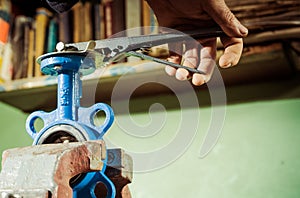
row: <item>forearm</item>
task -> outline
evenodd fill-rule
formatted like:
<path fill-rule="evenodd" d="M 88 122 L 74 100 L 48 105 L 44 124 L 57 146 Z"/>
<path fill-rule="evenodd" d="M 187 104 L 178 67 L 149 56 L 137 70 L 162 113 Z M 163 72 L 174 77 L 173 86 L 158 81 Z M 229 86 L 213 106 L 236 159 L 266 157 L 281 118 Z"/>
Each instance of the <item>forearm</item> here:
<path fill-rule="evenodd" d="M 51 7 L 56 11 L 60 13 L 64 12 L 72 8 L 79 0 L 46 0 L 46 1 L 49 5 Z"/>

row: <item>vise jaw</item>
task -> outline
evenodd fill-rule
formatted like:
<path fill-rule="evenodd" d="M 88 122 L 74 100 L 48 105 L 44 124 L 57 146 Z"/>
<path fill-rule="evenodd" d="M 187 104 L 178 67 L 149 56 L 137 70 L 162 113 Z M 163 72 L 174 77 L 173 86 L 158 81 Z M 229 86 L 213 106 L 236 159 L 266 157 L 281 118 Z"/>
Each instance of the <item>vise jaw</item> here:
<path fill-rule="evenodd" d="M 29 197 L 44 198 L 48 197 L 59 198 L 71 198 L 73 194 L 69 182 L 73 178 L 80 174 L 93 171 L 101 171 L 104 166 L 103 160 L 106 158 L 106 152 L 104 142 L 100 140 L 96 141 L 70 143 L 58 144 L 46 144 L 35 146 L 6 150 L 3 154 L 3 168 L 0 177 L 0 197 Z"/>
<path fill-rule="evenodd" d="M 127 184 L 131 182 L 132 178 L 132 159 L 120 149 L 113 149 L 106 151 L 104 140 L 95 140 L 93 141 L 37 145 L 21 148 L 16 148 L 7 150 L 3 153 L 2 170 L 0 174 L 0 198 L 69 198 L 76 197 L 71 186 L 79 180 L 85 180 L 91 172 L 99 175 L 105 166 L 104 161 L 108 156 L 108 166 L 106 170 L 106 174 L 113 181 L 117 191 L 114 197 L 121 198 L 129 198 L 131 197 Z M 105 189 L 108 185 L 99 181 L 85 190 L 93 197 L 108 197 L 110 189 Z M 87 197 L 82 195 L 77 197 Z"/>

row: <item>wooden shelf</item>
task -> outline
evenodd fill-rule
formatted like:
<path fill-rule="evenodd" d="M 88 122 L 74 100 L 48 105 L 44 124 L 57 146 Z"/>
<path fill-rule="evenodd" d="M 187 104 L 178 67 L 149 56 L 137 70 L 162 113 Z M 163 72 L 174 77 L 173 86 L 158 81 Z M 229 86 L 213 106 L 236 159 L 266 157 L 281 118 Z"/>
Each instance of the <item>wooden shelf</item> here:
<path fill-rule="evenodd" d="M 161 75 L 165 75 L 163 70 L 163 65 L 147 61 L 141 61 L 138 65 L 126 63 L 116 65 L 103 69 L 96 70 L 93 74 L 83 77 L 83 89 L 82 106 L 92 105 L 91 103 L 108 101 L 114 86 L 117 81 L 122 77 L 122 81 L 131 82 L 135 79 L 145 79 L 146 76 L 153 76 L 157 77 Z M 56 99 L 57 81 L 55 76 L 41 76 L 43 77 L 28 79 L 22 79 L 13 81 L 0 85 L 0 101 L 13 106 L 25 112 L 31 112 L 37 110 L 49 111 L 56 108 Z M 160 92 L 159 88 L 154 90 Z M 91 98 L 95 98 L 95 100 L 91 100 Z"/>
<path fill-rule="evenodd" d="M 111 96 L 117 82 L 122 84 L 125 88 L 131 88 L 141 82 L 147 82 L 137 88 L 131 97 L 143 97 L 147 96 L 151 97 L 163 94 L 172 94 L 172 90 L 158 82 L 167 81 L 171 83 L 177 83 L 176 86 L 184 92 L 184 88 L 181 83 L 173 78 L 165 74 L 163 65 L 153 62 L 145 61 L 138 64 L 125 63 L 111 66 L 105 69 L 99 69 L 94 73 L 88 76 L 83 76 L 83 96 L 81 102 L 81 106 L 89 106 L 97 102 L 103 102 L 110 103 Z M 263 53 L 249 48 L 244 54 L 239 64 L 239 66 L 227 69 L 220 69 L 223 80 L 227 88 L 238 85 L 259 83 L 293 78 L 295 72 L 291 64 L 291 60 L 287 59 L 285 51 L 281 47 L 277 48 L 272 45 L 268 47 L 266 46 Z M 37 110 L 51 111 L 56 108 L 56 78 L 44 76 L 40 78 L 18 80 L 4 84 L 0 93 L 0 100 L 25 112 L 31 112 Z M 124 89 L 123 91 L 119 91 L 118 96 L 120 100 L 127 95 L 128 90 Z M 209 91 L 205 85 L 200 87 L 194 87 L 195 91 L 201 89 L 201 92 Z M 212 81 L 216 84 L 213 86 L 219 86 L 218 81 L 213 74 Z M 279 44 L 274 44 L 278 47 Z"/>
<path fill-rule="evenodd" d="M 239 66 L 227 69 L 219 69 L 227 89 L 230 87 L 237 87 L 243 85 L 250 85 L 254 84 L 289 79 L 293 79 L 297 70 L 295 66 L 297 61 L 293 60 L 291 52 L 281 45 L 281 41 L 294 39 L 299 41 L 300 37 L 300 26 L 296 25 L 278 27 L 276 30 L 267 29 L 263 26 L 256 30 L 255 34 L 250 34 L 244 41 L 246 47 L 241 60 Z M 130 88 L 134 86 L 139 82 L 147 82 L 137 88 L 131 97 L 154 97 L 160 94 L 172 94 L 172 90 L 158 82 L 163 81 L 167 81 L 170 83 L 175 83 L 179 90 L 185 91 L 181 83 L 174 78 L 166 75 L 164 71 L 164 66 L 156 63 L 146 61 L 137 65 L 131 63 L 114 65 L 106 69 L 99 69 L 91 75 L 83 77 L 83 95 L 81 102 L 81 106 L 89 106 L 97 102 L 103 102 L 110 103 L 111 97 L 117 83 L 122 83 L 125 88 L 118 93 L 119 100 L 127 96 L 127 91 L 126 87 Z M 0 84 L 0 101 L 8 104 L 25 112 L 30 112 L 38 110 L 50 111 L 56 109 L 56 96 L 57 84 L 56 77 L 42 76 L 42 77 L 27 79 L 22 79 Z M 33 4 L 19 0 L 12 0 L 13 9 L 13 13 L 18 14 L 24 14 L 30 16 L 34 16 L 36 12 L 36 8 L 41 6 L 53 11 L 44 1 L 40 1 L 34 0 Z M 241 6 L 234 1 L 228 3 L 236 14 L 241 14 Z M 209 93 L 206 86 L 194 87 L 197 93 L 204 93 L 206 92 L 208 96 L 206 100 L 209 104 Z M 217 80 L 214 74 L 210 83 L 217 87 L 224 83 Z M 248 16 L 246 11 L 245 15 L 239 16 L 246 20 L 258 18 L 260 16 L 252 16 L 250 11 Z M 235 90 L 230 88 L 228 95 L 230 100 L 230 90 Z M 275 2 L 274 6 L 280 6 Z M 247 6 L 242 9 L 248 9 Z M 243 96 L 238 97 L 243 98 Z"/>

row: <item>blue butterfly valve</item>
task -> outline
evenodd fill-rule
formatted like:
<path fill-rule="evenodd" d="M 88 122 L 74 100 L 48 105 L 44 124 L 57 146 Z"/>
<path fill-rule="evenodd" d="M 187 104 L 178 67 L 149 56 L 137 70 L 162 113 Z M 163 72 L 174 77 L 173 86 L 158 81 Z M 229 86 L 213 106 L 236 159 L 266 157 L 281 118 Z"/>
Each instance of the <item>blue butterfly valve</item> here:
<path fill-rule="evenodd" d="M 72 142 L 81 142 L 91 140 L 97 140 L 102 139 L 104 135 L 111 126 L 114 120 L 114 114 L 112 109 L 109 105 L 102 103 L 97 103 L 88 108 L 80 106 L 80 99 L 82 95 L 82 85 L 81 76 L 89 74 L 95 71 L 95 54 L 87 50 L 84 51 L 60 51 L 46 54 L 37 59 L 40 64 L 42 73 L 46 75 L 57 76 L 57 108 L 51 112 L 37 111 L 30 114 L 26 122 L 26 130 L 33 139 L 33 145 Z M 96 197 L 94 193 L 94 188 L 99 181 L 103 183 L 107 190 L 107 197 L 115 197 L 116 192 L 115 187 L 111 180 L 104 174 L 106 166 L 101 171 L 95 172 L 83 173 L 71 179 L 70 184 L 73 190 L 73 197 Z M 99 111 L 103 111 L 106 115 L 105 120 L 102 125 L 96 126 L 94 122 L 94 118 Z M 44 124 L 41 130 L 37 131 L 35 125 L 36 119 L 41 119 Z M 107 165 L 107 159 L 105 159 L 103 164 Z"/>

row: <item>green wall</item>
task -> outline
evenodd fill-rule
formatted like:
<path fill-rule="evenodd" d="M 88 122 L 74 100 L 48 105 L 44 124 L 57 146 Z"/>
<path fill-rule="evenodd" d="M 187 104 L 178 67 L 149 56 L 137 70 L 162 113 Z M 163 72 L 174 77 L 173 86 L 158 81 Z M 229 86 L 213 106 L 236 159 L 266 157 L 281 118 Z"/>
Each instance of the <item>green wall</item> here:
<path fill-rule="evenodd" d="M 199 158 L 199 150 L 207 129 L 210 117 L 210 108 L 205 108 L 201 110 L 201 119 L 198 132 L 193 142 L 184 155 L 173 163 L 156 171 L 135 174 L 131 189 L 135 197 L 144 198 L 160 197 L 165 198 L 186 197 L 191 198 L 197 197 L 220 198 L 264 198 L 268 197 L 273 198 L 295 198 L 300 197 L 300 125 L 299 121 L 300 99 L 296 100 L 288 100 L 257 102 L 231 105 L 227 106 L 227 110 L 225 122 L 222 134 L 217 144 L 212 151 L 205 158 Z M 176 120 L 178 116 L 178 111 L 172 111 L 167 115 Z M 142 114 L 132 116 L 138 120 L 142 117 L 148 120 L 148 115 Z M 109 135 L 114 136 L 113 132 L 119 130 L 114 128 Z M 129 141 L 123 145 L 135 143 Z"/>
<path fill-rule="evenodd" d="M 32 144 L 32 140 L 28 134 L 26 132 L 25 127 L 25 123 L 27 116 L 28 115 L 24 113 L 17 109 L 2 103 L 0 103 L 0 120 L 1 130 L 2 128 L 0 135 L 0 152 L 2 153 L 5 149 L 23 146 L 27 146 Z"/>
<path fill-rule="evenodd" d="M 210 153 L 204 158 L 199 158 L 199 151 L 209 125 L 211 116 L 211 107 L 200 107 L 200 119 L 196 134 L 191 144 L 186 146 L 187 150 L 183 155 L 169 164 L 156 170 L 134 173 L 133 183 L 129 186 L 134 198 L 177 198 L 181 197 L 192 198 L 198 197 L 217 198 L 251 198 L 300 198 L 300 124 L 299 119 L 300 99 L 283 99 L 277 100 L 247 102 L 227 105 L 223 129 L 218 142 Z M 127 119 L 128 115 L 121 114 L 116 116 L 116 122 L 105 139 L 131 151 L 138 152 L 149 152 L 156 149 L 157 151 L 174 138 L 174 132 L 181 120 L 181 111 L 177 109 L 170 109 L 166 112 L 156 111 L 151 113 L 153 121 L 167 114 L 164 124 L 159 133 L 147 138 L 135 137 L 124 133 L 124 126 L 118 125 L 118 120 Z M 5 149 L 20 146 L 31 145 L 31 140 L 25 131 L 25 122 L 27 115 L 0 102 L 0 122 L 2 129 L 0 136 L 0 148 L 1 152 Z M 133 120 L 140 125 L 146 125 L 151 120 L 148 112 L 137 112 L 131 115 Z M 194 117 L 190 117 L 184 124 L 194 123 Z M 183 110 L 188 113 L 195 111 L 194 107 Z M 143 105 L 143 98 L 136 104 Z"/>

